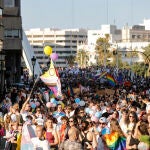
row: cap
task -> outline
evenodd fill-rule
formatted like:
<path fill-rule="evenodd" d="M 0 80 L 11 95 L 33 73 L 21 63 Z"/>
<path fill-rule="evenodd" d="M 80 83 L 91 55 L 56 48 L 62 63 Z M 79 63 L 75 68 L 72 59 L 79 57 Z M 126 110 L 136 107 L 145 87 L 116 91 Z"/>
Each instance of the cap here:
<path fill-rule="evenodd" d="M 98 120 L 103 123 L 107 123 L 107 119 L 104 117 L 102 117 Z"/>

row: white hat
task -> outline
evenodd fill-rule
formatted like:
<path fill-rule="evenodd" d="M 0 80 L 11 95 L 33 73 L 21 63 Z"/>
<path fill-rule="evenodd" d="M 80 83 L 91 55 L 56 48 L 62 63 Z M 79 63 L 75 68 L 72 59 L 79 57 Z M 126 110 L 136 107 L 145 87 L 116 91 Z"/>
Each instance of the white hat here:
<path fill-rule="evenodd" d="M 107 123 L 107 119 L 104 117 L 102 117 L 98 120 L 103 123 Z"/>

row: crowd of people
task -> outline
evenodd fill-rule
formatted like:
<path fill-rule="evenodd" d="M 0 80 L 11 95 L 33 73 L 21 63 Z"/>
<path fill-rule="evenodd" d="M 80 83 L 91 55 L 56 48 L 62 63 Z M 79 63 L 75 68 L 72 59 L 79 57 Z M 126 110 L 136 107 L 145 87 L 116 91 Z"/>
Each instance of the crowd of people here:
<path fill-rule="evenodd" d="M 81 69 L 79 68 L 59 69 L 59 74 L 61 81 L 62 91 L 63 95 L 61 99 L 54 97 L 50 94 L 51 90 L 40 81 L 36 82 L 33 88 L 10 88 L 1 100 L 0 111 L 0 150 L 2 147 L 2 141 L 5 141 L 4 150 L 150 150 L 150 78 L 146 78 L 133 73 L 131 70 L 123 69 L 117 70 L 111 67 L 103 68 L 105 67 L 91 67 L 89 68 Z M 101 74 L 105 71 L 112 75 L 117 80 L 116 85 L 112 87 L 104 76 L 100 78 L 96 74 Z M 106 89 L 111 89 L 114 93 L 108 93 Z M 48 94 L 48 98 L 44 96 L 45 90 Z M 47 105 L 48 102 L 53 102 L 51 106 Z M 131 84 L 125 85 L 126 81 Z M 86 88 L 81 89 L 81 85 Z M 69 93 L 67 88 L 71 89 Z"/>

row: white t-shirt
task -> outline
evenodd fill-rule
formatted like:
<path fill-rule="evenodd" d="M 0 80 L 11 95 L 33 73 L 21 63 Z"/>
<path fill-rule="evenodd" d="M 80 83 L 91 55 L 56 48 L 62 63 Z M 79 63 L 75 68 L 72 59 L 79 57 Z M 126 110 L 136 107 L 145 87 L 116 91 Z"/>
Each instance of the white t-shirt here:
<path fill-rule="evenodd" d="M 148 113 L 150 110 L 150 103 L 149 101 L 146 105 L 146 112 Z"/>
<path fill-rule="evenodd" d="M 46 140 L 41 141 L 43 140 L 39 140 L 39 138 L 37 137 L 33 138 L 31 140 L 33 144 L 34 148 L 34 150 L 49 150 L 50 148 L 49 142 Z"/>

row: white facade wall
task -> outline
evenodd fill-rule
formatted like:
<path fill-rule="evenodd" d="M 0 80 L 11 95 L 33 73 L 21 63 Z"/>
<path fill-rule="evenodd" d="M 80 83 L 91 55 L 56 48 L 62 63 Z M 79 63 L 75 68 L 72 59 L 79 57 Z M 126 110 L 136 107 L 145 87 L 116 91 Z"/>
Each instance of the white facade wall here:
<path fill-rule="evenodd" d="M 145 30 L 150 30 L 150 19 L 144 19 L 142 24 L 140 24 L 145 26 Z"/>
<path fill-rule="evenodd" d="M 35 54 L 37 58 L 37 59 L 41 65 L 46 65 L 46 62 L 48 62 L 48 57 L 43 54 L 43 47 L 47 45 L 51 46 L 53 48 L 53 52 L 57 53 L 59 56 L 59 58 L 55 63 L 57 67 L 66 67 L 66 62 L 65 58 L 66 56 L 75 55 L 77 51 L 77 45 L 83 43 L 87 40 L 87 30 L 83 29 L 67 29 L 63 30 L 46 28 L 42 30 L 40 29 L 31 29 L 25 32 L 31 45 L 33 46 Z"/>

